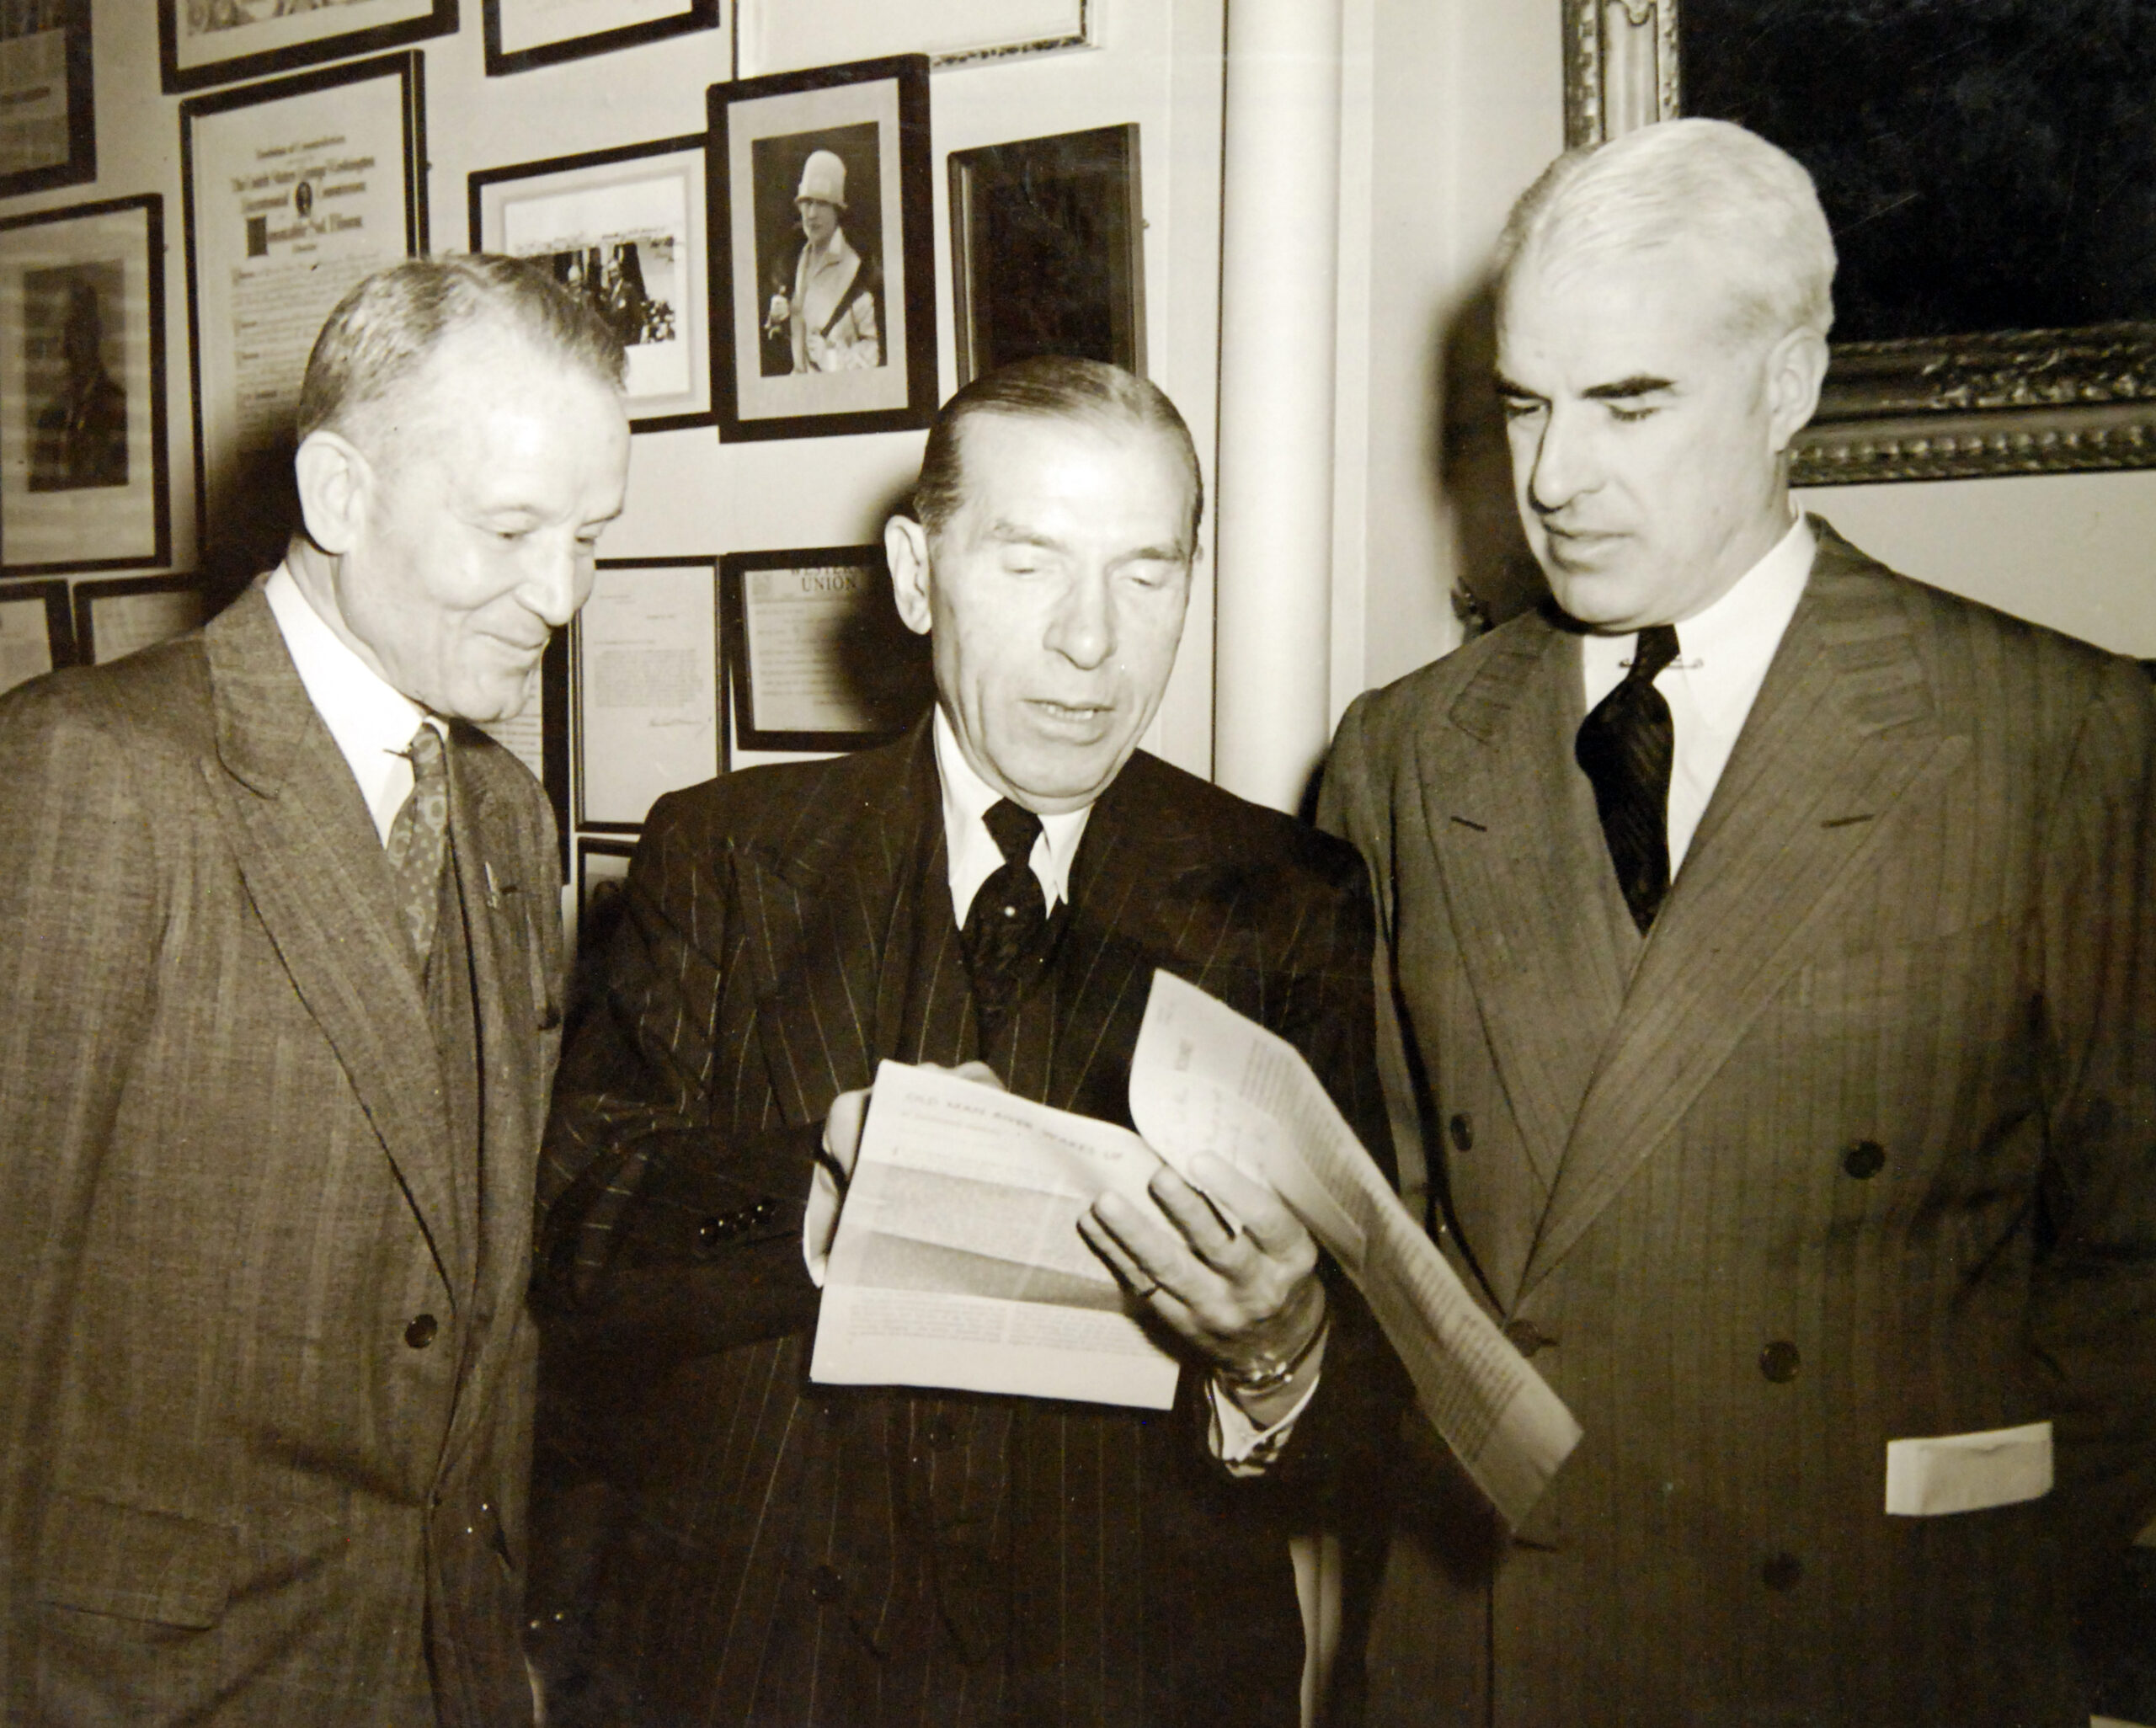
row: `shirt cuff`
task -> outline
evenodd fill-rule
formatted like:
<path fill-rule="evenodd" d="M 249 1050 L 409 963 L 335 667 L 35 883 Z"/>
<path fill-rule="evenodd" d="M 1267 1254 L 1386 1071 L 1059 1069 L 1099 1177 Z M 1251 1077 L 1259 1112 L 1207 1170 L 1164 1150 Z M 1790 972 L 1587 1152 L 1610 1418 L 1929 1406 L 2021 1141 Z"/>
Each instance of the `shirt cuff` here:
<path fill-rule="evenodd" d="M 1208 1375 L 1207 1389 L 1212 1412 L 1209 1426 L 1209 1442 L 1214 1454 L 1234 1477 L 1255 1477 L 1268 1471 L 1289 1442 L 1294 1426 L 1317 1391 L 1321 1379 L 1323 1344 L 1318 1346 L 1318 1371 L 1303 1394 L 1283 1416 L 1261 1430 L 1225 1388 L 1217 1374 Z"/>
<path fill-rule="evenodd" d="M 803 1247 L 804 1263 L 812 1283 L 819 1289 L 824 1286 L 831 1245 L 835 1232 L 842 1197 L 835 1173 L 821 1157 L 816 1162 L 803 1218 Z"/>

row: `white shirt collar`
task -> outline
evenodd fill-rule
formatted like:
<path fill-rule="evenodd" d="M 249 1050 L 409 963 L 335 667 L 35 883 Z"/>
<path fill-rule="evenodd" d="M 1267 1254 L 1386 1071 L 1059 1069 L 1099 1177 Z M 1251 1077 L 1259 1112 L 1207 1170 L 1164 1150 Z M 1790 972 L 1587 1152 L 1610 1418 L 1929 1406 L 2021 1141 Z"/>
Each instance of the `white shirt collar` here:
<path fill-rule="evenodd" d="M 264 595 L 305 689 L 354 774 L 379 835 L 386 840 L 395 816 L 411 791 L 414 775 L 404 752 L 421 723 L 440 724 L 380 676 L 320 617 L 286 564 L 281 564 L 264 584 Z"/>
<path fill-rule="evenodd" d="M 932 719 L 935 755 L 941 783 L 950 890 L 955 916 L 962 927 L 979 888 L 1005 861 L 983 819 L 1003 795 L 982 779 L 967 761 L 940 703 Z M 1036 843 L 1029 861 L 1049 909 L 1067 899 L 1070 872 L 1091 808 L 1089 805 L 1075 811 L 1041 816 L 1042 836 Z"/>

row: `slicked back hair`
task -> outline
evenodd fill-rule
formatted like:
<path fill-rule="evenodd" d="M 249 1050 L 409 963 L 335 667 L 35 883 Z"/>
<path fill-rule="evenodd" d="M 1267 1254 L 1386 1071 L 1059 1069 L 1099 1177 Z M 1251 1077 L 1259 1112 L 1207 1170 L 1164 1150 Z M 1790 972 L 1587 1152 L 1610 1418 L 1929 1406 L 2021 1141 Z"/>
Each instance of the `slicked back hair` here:
<path fill-rule="evenodd" d="M 1072 420 L 1111 432 L 1134 429 L 1155 431 L 1168 438 L 1184 463 L 1190 487 L 1189 549 L 1194 555 L 1203 502 L 1202 477 L 1193 440 L 1184 420 L 1168 397 L 1155 384 L 1126 370 L 1099 361 L 1060 356 L 1040 356 L 1010 363 L 972 381 L 943 405 L 928 437 L 913 498 L 913 511 L 933 541 L 964 504 L 962 431 L 967 420 L 983 414 Z"/>
<path fill-rule="evenodd" d="M 1735 300 L 1733 334 L 1771 341 L 1799 328 L 1825 337 L 1833 323 L 1832 283 L 1837 261 L 1832 236 L 1808 172 L 1785 152 L 1734 123 L 1684 118 L 1644 126 L 1604 145 L 1573 151 L 1556 158 L 1515 205 L 1498 245 L 1499 304 L 1513 279 L 1528 269 L 1575 272 L 1690 243 L 1704 248 L 1726 270 Z"/>
<path fill-rule="evenodd" d="M 368 423 L 376 409 L 403 390 L 448 337 L 479 324 L 520 337 L 618 390 L 626 380 L 626 357 L 620 340 L 590 303 L 558 285 L 545 271 L 523 260 L 474 253 L 407 260 L 374 273 L 350 291 L 332 312 L 313 345 L 302 385 L 295 429 L 299 440 L 327 426 L 366 446 Z"/>

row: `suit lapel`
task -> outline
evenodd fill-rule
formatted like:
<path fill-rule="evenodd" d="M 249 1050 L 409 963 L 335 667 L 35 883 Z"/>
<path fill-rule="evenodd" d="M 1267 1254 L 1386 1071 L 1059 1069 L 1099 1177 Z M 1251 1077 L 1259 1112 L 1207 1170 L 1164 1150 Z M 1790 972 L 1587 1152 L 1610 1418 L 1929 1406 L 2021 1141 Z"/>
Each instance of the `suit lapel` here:
<path fill-rule="evenodd" d="M 258 586 L 205 631 L 216 717 L 219 761 L 203 769 L 227 814 L 227 833 L 250 899 L 298 994 L 336 1053 L 408 1197 L 455 1299 L 469 1286 L 470 1247 L 458 1227 L 449 1149 L 451 1136 L 427 1012 L 397 919 L 379 840 L 349 767 L 306 694 Z"/>
<path fill-rule="evenodd" d="M 1810 582 L 1649 941 L 1584 1102 L 1530 1260 L 1524 1289 L 1545 1276 L 1680 1122 L 1763 1008 L 1813 950 L 1819 925 L 1892 830 L 1897 808 L 1913 787 L 1949 770 L 1967 749 L 1967 740 L 1941 733 L 1911 622 L 1890 579 L 1827 532 Z"/>

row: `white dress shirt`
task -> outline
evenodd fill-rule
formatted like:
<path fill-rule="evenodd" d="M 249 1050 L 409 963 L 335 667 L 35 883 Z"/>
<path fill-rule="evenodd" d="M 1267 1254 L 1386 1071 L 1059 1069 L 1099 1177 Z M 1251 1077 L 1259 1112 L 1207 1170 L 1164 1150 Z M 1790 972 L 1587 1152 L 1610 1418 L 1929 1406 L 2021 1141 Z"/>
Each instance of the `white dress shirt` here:
<path fill-rule="evenodd" d="M 1679 654 L 1654 680 L 1672 711 L 1674 755 L 1667 814 L 1671 875 L 1673 883 L 1808 580 L 1817 540 L 1808 519 L 1801 513 L 1785 535 L 1725 594 L 1694 616 L 1676 621 Z M 1631 663 L 1637 635 L 1585 635 L 1581 641 L 1587 712 L 1592 711 L 1622 680 Z"/>
<path fill-rule="evenodd" d="M 286 566 L 281 564 L 264 584 L 264 595 L 305 689 L 354 774 L 378 833 L 385 845 L 398 813 L 411 793 L 414 774 L 405 752 L 420 723 L 440 724 L 370 668 L 315 611 Z"/>

